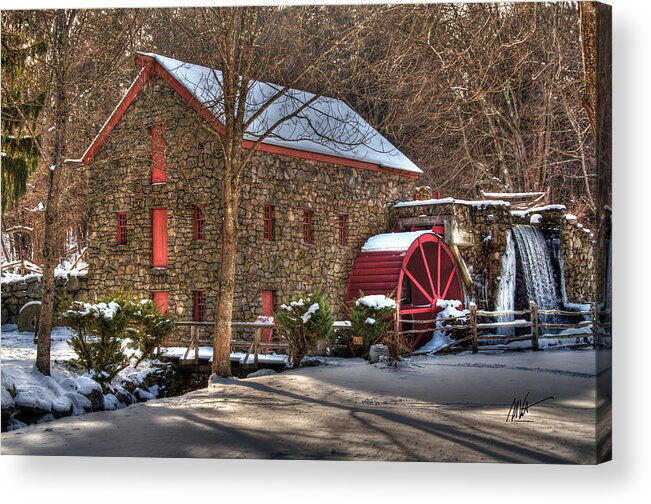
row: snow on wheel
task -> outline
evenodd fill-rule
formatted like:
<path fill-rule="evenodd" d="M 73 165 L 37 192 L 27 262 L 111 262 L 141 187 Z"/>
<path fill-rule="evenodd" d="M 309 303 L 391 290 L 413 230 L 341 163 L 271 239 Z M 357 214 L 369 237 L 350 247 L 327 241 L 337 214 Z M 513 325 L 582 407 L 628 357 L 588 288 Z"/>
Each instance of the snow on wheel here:
<path fill-rule="evenodd" d="M 347 297 L 349 301 L 359 296 L 361 291 L 366 295 L 381 294 L 394 296 L 398 305 L 398 329 L 404 341 L 414 350 L 430 340 L 435 323 L 412 323 L 406 321 L 414 321 L 434 320 L 441 308 L 436 305 L 438 300 L 464 300 L 463 288 L 457 264 L 448 246 L 441 237 L 430 230 L 412 232 L 390 233 L 373 236 L 366 242 L 354 263 L 348 286 Z"/>

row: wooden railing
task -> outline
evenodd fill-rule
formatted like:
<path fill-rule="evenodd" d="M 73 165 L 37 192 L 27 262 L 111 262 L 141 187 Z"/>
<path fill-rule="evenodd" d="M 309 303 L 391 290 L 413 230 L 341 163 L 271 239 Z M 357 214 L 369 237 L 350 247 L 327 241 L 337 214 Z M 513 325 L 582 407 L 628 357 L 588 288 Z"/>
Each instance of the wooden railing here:
<path fill-rule="evenodd" d="M 254 330 L 253 338 L 249 340 L 236 338 L 231 338 L 231 349 L 246 349 L 244 364 L 247 364 L 250 355 L 253 355 L 254 361 L 254 366 L 258 367 L 258 358 L 260 350 L 271 349 L 281 349 L 286 350 L 289 346 L 283 342 L 266 342 L 262 341 L 262 334 L 265 329 L 272 329 L 276 326 L 272 323 L 244 322 L 233 321 L 231 325 L 234 333 L 243 329 Z M 209 343 L 212 347 L 212 336 L 203 340 L 200 336 L 201 328 L 210 328 L 214 327 L 214 322 L 181 321 L 176 323 L 177 326 L 190 326 L 190 340 L 186 351 L 181 361 L 191 361 L 195 364 L 199 362 L 199 348 L 202 342 Z M 163 347 L 168 345 L 162 344 Z"/>
<path fill-rule="evenodd" d="M 436 350 L 438 352 L 470 341 L 473 353 L 479 352 L 479 342 L 488 343 L 495 341 L 522 341 L 531 340 L 533 349 L 537 351 L 540 347 L 540 339 L 565 339 L 593 337 L 593 346 L 598 346 L 598 334 L 593 322 L 597 320 L 596 305 L 592 302 L 590 310 L 578 311 L 550 310 L 540 310 L 535 302 L 530 302 L 528 310 L 491 311 L 479 310 L 474 303 L 470 303 L 468 315 L 427 320 L 399 320 L 398 322 L 414 325 L 426 325 L 438 322 L 442 327 L 414 329 L 402 331 L 402 335 L 420 333 L 424 331 L 439 332 L 449 332 L 453 330 L 468 330 L 470 334 Z M 589 316 L 590 320 L 582 320 L 575 323 L 553 323 L 541 321 L 541 316 L 584 317 Z M 484 334 L 486 330 L 508 328 L 519 329 L 525 328 L 530 330 L 526 334 L 514 335 Z M 554 334 L 546 333 L 544 329 L 580 329 L 592 326 L 591 332 L 584 332 L 572 334 Z M 498 319 L 511 316 L 525 316 L 527 319 L 516 319 L 508 321 L 502 321 Z M 445 326 L 447 322 L 457 322 L 456 324 Z M 480 319 L 491 319 L 485 323 Z"/>
<path fill-rule="evenodd" d="M 479 343 L 489 343 L 493 341 L 524 341 L 531 340 L 533 350 L 539 350 L 541 339 L 565 339 L 593 337 L 593 345 L 597 348 L 599 335 L 594 323 L 597 319 L 596 306 L 593 302 L 589 311 L 540 310 L 535 302 L 530 302 L 528 310 L 493 311 L 479 310 L 474 303 L 470 303 L 468 315 L 422 320 L 398 319 L 397 323 L 407 323 L 413 326 L 426 325 L 430 326 L 400 331 L 403 336 L 414 334 L 457 331 L 467 331 L 467 335 L 439 348 L 434 352 L 438 352 L 470 342 L 473 354 L 479 352 Z M 263 331 L 276 328 L 274 323 L 248 322 L 232 321 L 233 333 L 243 330 L 253 330 L 253 337 L 249 339 L 232 338 L 231 349 L 246 349 L 244 364 L 248 363 L 249 356 L 253 355 L 254 367 L 258 366 L 259 354 L 261 350 L 287 350 L 288 346 L 286 342 L 274 341 L 266 342 L 262 340 Z M 212 345 L 212 328 L 215 322 L 180 321 L 176 325 L 190 327 L 190 337 L 188 346 L 181 361 L 199 363 L 199 348 L 202 342 Z M 541 316 L 584 317 L 589 316 L 589 320 L 581 320 L 575 323 L 553 323 L 541 321 Z M 592 331 L 575 334 L 546 334 L 545 329 L 581 329 L 592 325 Z M 513 335 L 486 334 L 487 331 L 502 328 L 522 329 L 529 329 L 525 334 Z M 351 327 L 348 321 L 338 321 L 333 324 L 333 329 L 343 329 Z M 209 338 L 200 338 L 201 328 L 210 329 L 211 334 Z M 527 318 L 504 321 L 498 319 L 511 316 Z M 435 323 L 444 327 L 430 327 Z M 171 346 L 162 343 L 162 347 Z M 414 355 L 420 354 L 417 350 Z"/>

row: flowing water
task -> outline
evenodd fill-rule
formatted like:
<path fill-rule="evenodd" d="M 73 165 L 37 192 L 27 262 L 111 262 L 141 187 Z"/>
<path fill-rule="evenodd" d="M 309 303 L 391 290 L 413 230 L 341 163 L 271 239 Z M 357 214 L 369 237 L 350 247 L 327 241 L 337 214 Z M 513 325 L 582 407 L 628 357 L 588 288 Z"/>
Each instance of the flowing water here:
<path fill-rule="evenodd" d="M 559 297 L 550 253 L 547 243 L 541 230 L 532 226 L 522 225 L 515 225 L 512 230 L 519 251 L 522 263 L 528 298 L 536 303 L 540 309 L 551 310 L 559 309 Z"/>

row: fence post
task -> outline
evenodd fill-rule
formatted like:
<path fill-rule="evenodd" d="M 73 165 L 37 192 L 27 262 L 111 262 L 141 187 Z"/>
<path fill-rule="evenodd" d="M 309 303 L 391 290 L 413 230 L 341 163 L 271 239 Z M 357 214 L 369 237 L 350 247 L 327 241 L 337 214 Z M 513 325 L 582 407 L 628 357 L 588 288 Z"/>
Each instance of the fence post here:
<path fill-rule="evenodd" d="M 470 310 L 470 321 L 472 333 L 472 353 L 474 354 L 478 353 L 478 339 L 477 316 L 477 305 L 471 302 L 469 306 Z"/>
<path fill-rule="evenodd" d="M 539 329 L 538 325 L 539 321 L 538 309 L 537 305 L 534 301 L 530 301 L 529 305 L 530 309 L 530 316 L 532 339 L 532 346 L 533 350 L 539 350 Z"/>
<path fill-rule="evenodd" d="M 199 361 L 199 346 L 198 327 L 196 326 L 191 326 L 191 339 L 195 345 L 194 350 L 195 348 L 195 355 L 194 359 L 195 365 L 198 365 Z"/>
<path fill-rule="evenodd" d="M 258 345 L 261 340 L 262 330 L 262 329 L 257 328 L 256 330 L 255 328 L 254 339 L 254 365 L 257 370 L 258 367 Z"/>

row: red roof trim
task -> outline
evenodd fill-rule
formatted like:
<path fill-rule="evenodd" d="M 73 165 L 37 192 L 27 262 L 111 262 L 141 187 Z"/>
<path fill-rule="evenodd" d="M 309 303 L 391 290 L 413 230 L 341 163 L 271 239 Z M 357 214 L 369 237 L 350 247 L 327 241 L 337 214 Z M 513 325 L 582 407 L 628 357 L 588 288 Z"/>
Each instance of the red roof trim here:
<path fill-rule="evenodd" d="M 221 135 L 224 131 L 224 125 L 206 108 L 153 57 L 139 54 L 136 57 L 136 62 L 141 68 L 140 74 L 86 151 L 82 159 L 85 166 L 90 163 L 115 126 L 133 102 L 145 83 L 153 77 L 157 76 L 161 78 L 173 88 L 187 104 L 191 107 Z M 376 164 L 298 149 L 279 146 L 260 142 L 255 149 L 259 151 L 318 161 L 345 166 L 402 176 L 408 178 L 418 179 L 420 174 L 384 167 Z M 254 142 L 246 139 L 241 146 L 246 149 L 253 148 Z"/>

